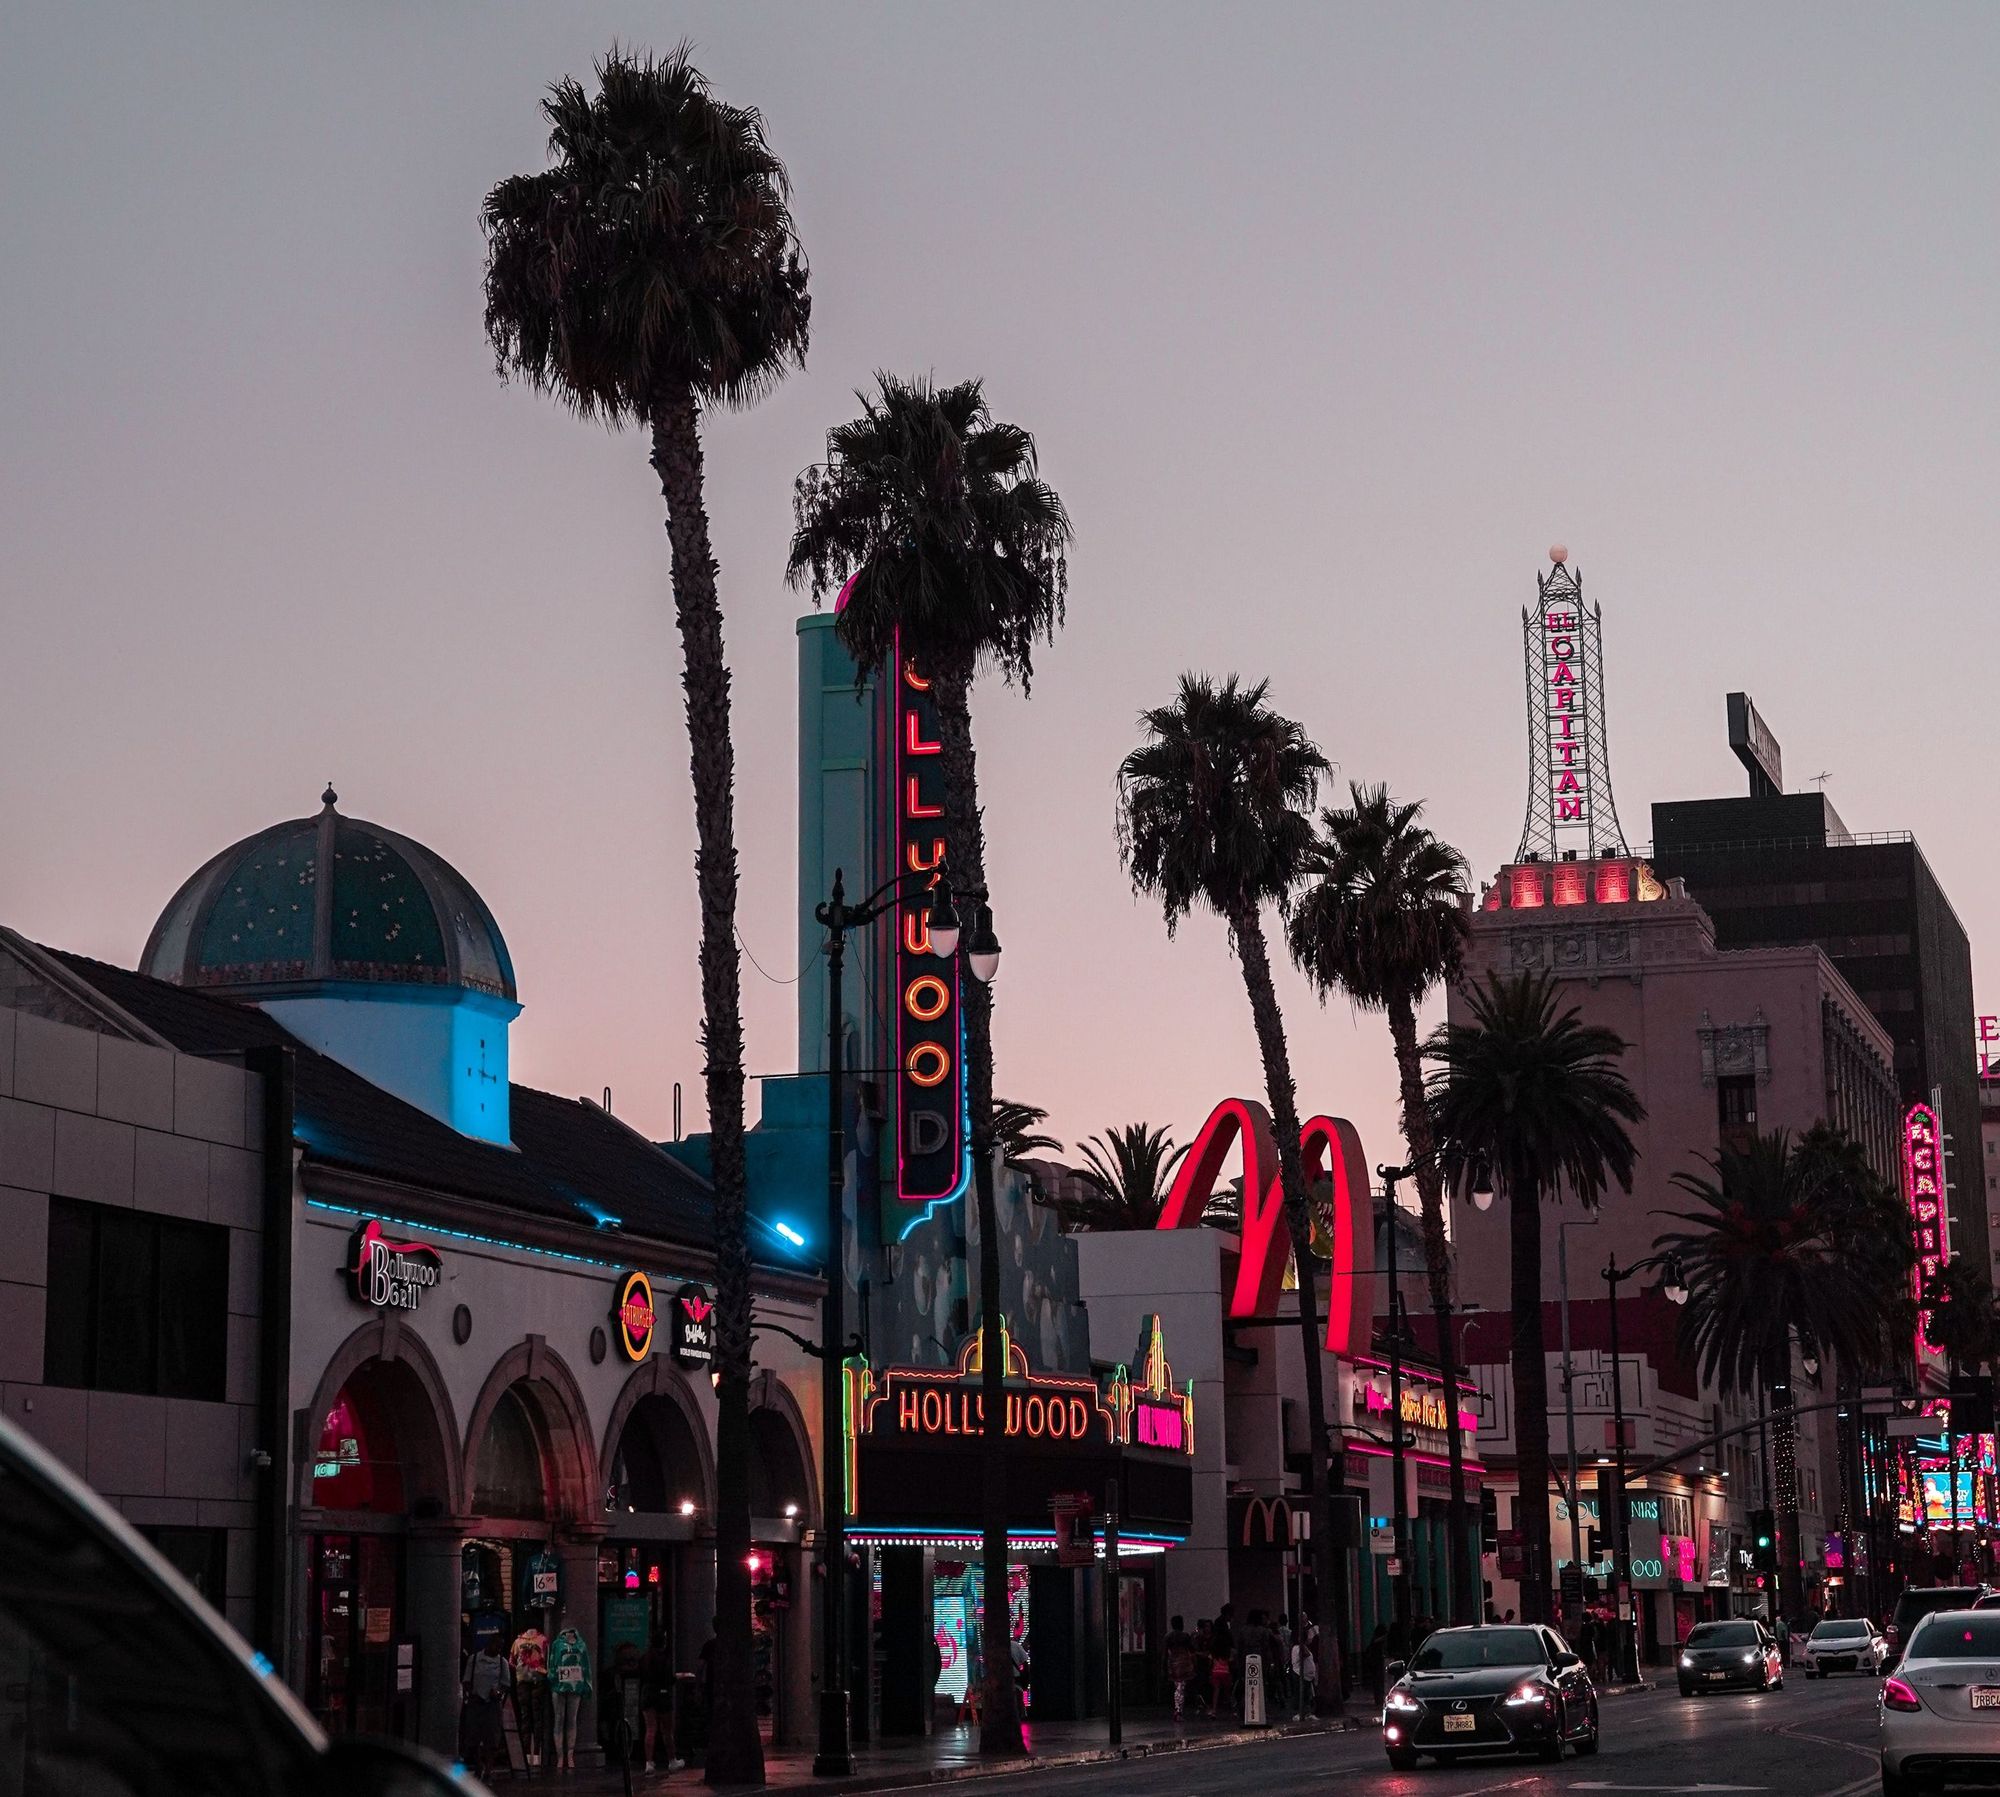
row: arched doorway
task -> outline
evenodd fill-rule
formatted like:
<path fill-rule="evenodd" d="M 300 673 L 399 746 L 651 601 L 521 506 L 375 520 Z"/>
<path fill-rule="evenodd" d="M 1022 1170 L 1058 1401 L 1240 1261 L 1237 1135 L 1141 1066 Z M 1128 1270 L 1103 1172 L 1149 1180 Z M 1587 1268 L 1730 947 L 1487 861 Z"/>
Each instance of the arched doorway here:
<path fill-rule="evenodd" d="M 810 1704 L 809 1608 L 802 1581 L 801 1532 L 812 1520 L 813 1494 L 805 1430 L 788 1392 L 775 1381 L 766 1381 L 760 1402 L 750 1411 L 748 1476 L 752 1525 L 753 1671 L 758 1714 L 775 1746 L 786 1746 L 803 1735 Z"/>
<path fill-rule="evenodd" d="M 368 1354 L 342 1373 L 331 1367 L 315 1407 L 319 1424 L 310 1459 L 300 1468 L 306 1514 L 305 1682 L 308 1705 L 329 1733 L 360 1732 L 415 1739 L 420 1729 L 419 1695 L 414 1674 L 417 1633 L 410 1603 L 407 1533 L 410 1520 L 442 1516 L 448 1508 L 454 1473 L 438 1408 L 441 1395 L 417 1361 Z"/>
<path fill-rule="evenodd" d="M 538 1338 L 530 1338 L 502 1357 L 489 1374 L 467 1429 L 465 1489 L 468 1521 L 459 1554 L 460 1662 L 484 1645 L 513 1653 L 516 1684 L 511 1708 L 528 1766 L 546 1765 L 555 1724 L 546 1658 L 564 1621 L 577 1625 L 587 1641 L 593 1632 L 592 1553 L 577 1558 L 573 1528 L 591 1523 L 596 1472 L 581 1395 L 566 1365 Z M 602 1524 L 601 1499 L 594 1520 Z"/>

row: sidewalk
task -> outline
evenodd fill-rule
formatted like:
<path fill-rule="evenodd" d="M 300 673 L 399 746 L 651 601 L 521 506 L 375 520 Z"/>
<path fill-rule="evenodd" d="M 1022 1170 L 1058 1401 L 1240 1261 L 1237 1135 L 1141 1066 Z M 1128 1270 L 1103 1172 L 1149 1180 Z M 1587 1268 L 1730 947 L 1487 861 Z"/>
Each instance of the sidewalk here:
<path fill-rule="evenodd" d="M 1020 1760 L 984 1761 L 979 1757 L 977 1730 L 969 1725 L 947 1728 L 931 1736 L 856 1746 L 854 1774 L 847 1778 L 814 1778 L 812 1748 L 766 1752 L 766 1788 L 858 1792 L 947 1783 L 965 1779 L 1238 1745 L 1283 1735 L 1330 1733 L 1365 1725 L 1351 1709 L 1347 1718 L 1287 1720 L 1261 1728 L 1245 1728 L 1230 1720 L 1191 1717 L 1177 1726 L 1169 1713 L 1150 1710 L 1125 1718 L 1120 1748 L 1109 1747 L 1105 1719 L 1031 1724 L 1027 1729 L 1029 1754 Z M 583 1797 L 622 1797 L 623 1780 L 617 1771 L 597 1770 L 542 1779 L 495 1779 L 496 1789 L 518 1791 L 544 1787 Z M 703 1788 L 699 1767 L 674 1773 L 632 1774 L 633 1797 L 676 1797 Z"/>

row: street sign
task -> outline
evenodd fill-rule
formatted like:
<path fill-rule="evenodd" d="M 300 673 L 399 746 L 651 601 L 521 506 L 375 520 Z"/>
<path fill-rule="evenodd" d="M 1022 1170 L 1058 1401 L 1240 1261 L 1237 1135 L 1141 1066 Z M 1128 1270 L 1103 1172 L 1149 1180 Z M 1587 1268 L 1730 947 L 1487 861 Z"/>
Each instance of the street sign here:
<path fill-rule="evenodd" d="M 1401 1560 L 1391 1555 L 1386 1564 L 1386 1570 L 1389 1577 L 1396 1578 L 1401 1576 L 1403 1569 L 1403 1564 Z"/>
<path fill-rule="evenodd" d="M 1939 1419 L 1926 1416 L 1910 1416 L 1906 1417 L 1892 1417 L 1888 1424 L 1886 1433 L 1891 1438 L 1920 1438 L 1926 1436 L 1941 1436 L 1943 1432 Z"/>

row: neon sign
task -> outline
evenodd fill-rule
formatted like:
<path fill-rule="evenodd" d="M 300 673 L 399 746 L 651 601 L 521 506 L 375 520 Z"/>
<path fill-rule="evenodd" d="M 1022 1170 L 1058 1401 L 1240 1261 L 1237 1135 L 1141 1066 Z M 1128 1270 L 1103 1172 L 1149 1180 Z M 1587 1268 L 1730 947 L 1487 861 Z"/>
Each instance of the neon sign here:
<path fill-rule="evenodd" d="M 1923 1303 L 1939 1272 L 1950 1258 L 1948 1214 L 1945 1206 L 1941 1151 L 1942 1133 L 1936 1112 L 1928 1104 L 1920 1102 L 1909 1107 L 1904 1120 L 1904 1186 L 1917 1262 L 1913 1273 L 1914 1293 L 1919 1305 L 1916 1345 L 1919 1355 L 1938 1355 L 1942 1350 L 1932 1335 L 1933 1316 Z"/>
<path fill-rule="evenodd" d="M 618 1345 L 624 1357 L 633 1364 L 643 1361 L 651 1350 L 657 1322 L 657 1313 L 650 1279 L 643 1271 L 633 1270 L 625 1273 L 618 1282 L 612 1310 Z"/>
<path fill-rule="evenodd" d="M 930 681 L 902 656 L 898 645 L 892 707 L 896 875 L 929 874 L 927 881 L 911 883 L 896 908 L 896 1020 L 899 1097 L 898 1190 L 904 1203 L 926 1204 L 954 1196 L 962 1184 L 966 1147 L 958 960 L 939 957 L 929 940 L 929 892 L 943 883 L 946 852 L 941 732 Z"/>
<path fill-rule="evenodd" d="M 1579 578 L 1566 565 L 1567 549 L 1554 545 L 1549 575 L 1537 575 L 1538 604 L 1522 613 L 1530 735 L 1530 788 L 1527 817 L 1516 860 L 1554 862 L 1560 869 L 1556 903 L 1586 903 L 1586 871 L 1569 863 L 1626 852 L 1610 789 L 1603 698 L 1601 612 L 1584 601 Z"/>
<path fill-rule="evenodd" d="M 1150 1313 L 1143 1318 L 1134 1364 L 1139 1368 L 1136 1386 L 1123 1363 L 1116 1368 L 1111 1383 L 1109 1401 L 1120 1442 L 1192 1455 L 1194 1450 L 1194 1403 L 1192 1379 L 1177 1389 L 1166 1355 L 1160 1316 Z"/>
<path fill-rule="evenodd" d="M 436 1250 L 423 1243 L 393 1241 L 383 1233 L 380 1222 L 371 1218 L 359 1227 L 352 1238 L 348 1266 L 342 1271 L 358 1301 L 373 1308 L 417 1311 L 422 1292 L 437 1285 L 441 1275 L 441 1258 Z"/>
<path fill-rule="evenodd" d="M 1993 1077 L 1993 1065 L 1996 1053 L 2000 1053 L 2000 1014 L 1982 1014 L 1976 1018 L 1976 1039 L 1979 1058 L 1980 1078 L 1985 1079 Z"/>
<path fill-rule="evenodd" d="M 984 1434 L 982 1330 L 973 1330 L 950 1368 L 897 1367 L 884 1370 L 863 1407 L 862 1434 L 924 1440 L 979 1436 Z M 1006 1374 L 1002 1428 L 1006 1437 L 1033 1441 L 1112 1444 L 1118 1440 L 1117 1420 L 1093 1378 L 1032 1373 L 1024 1352 L 1003 1327 Z"/>
<path fill-rule="evenodd" d="M 714 1300 L 705 1286 L 689 1281 L 677 1289 L 670 1311 L 670 1356 L 676 1363 L 686 1366 L 706 1365 L 712 1360 Z"/>
<path fill-rule="evenodd" d="M 1229 1153 L 1240 1136 L 1243 1148 L 1241 1253 L 1229 1305 L 1231 1318 L 1274 1318 L 1292 1245 L 1269 1111 L 1255 1101 L 1228 1098 L 1214 1109 L 1182 1163 L 1157 1225 L 1161 1229 L 1198 1227 Z M 1300 1131 L 1307 1184 L 1331 1182 L 1331 1278 L 1325 1337 L 1327 1351 L 1349 1357 L 1370 1351 L 1374 1319 L 1372 1218 L 1365 1158 L 1358 1134 L 1346 1120 L 1319 1115 L 1306 1120 Z"/>

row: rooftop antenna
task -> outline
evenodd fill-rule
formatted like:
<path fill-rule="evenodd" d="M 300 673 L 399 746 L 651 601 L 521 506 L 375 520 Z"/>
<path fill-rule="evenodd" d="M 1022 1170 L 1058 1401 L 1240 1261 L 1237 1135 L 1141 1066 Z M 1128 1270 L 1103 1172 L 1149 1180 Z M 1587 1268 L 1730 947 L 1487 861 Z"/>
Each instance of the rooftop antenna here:
<path fill-rule="evenodd" d="M 1813 783 L 1817 785 L 1823 795 L 1827 783 L 1830 778 L 1830 771 L 1823 770 L 1818 774 L 1812 777 Z"/>

